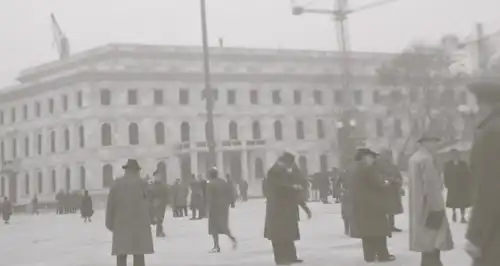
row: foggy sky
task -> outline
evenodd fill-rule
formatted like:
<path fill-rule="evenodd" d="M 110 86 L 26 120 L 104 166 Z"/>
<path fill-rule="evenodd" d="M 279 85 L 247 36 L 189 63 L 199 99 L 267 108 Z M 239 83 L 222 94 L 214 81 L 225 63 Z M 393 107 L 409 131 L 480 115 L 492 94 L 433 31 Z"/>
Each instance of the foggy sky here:
<path fill-rule="evenodd" d="M 63 30 L 69 37 L 72 53 L 85 50 L 110 43 L 135 43 L 173 45 L 197 45 L 201 44 L 199 10 L 199 0 L 86 0 L 82 1 L 68 0 L 0 0 L 0 87 L 14 83 L 19 71 L 25 68 L 57 59 L 57 53 L 54 47 L 49 17 L 51 12 L 55 14 Z M 444 34 L 455 33 L 461 36 L 466 36 L 471 32 L 476 22 L 485 22 L 486 31 L 494 31 L 500 29 L 500 0 L 399 0 L 401 1 L 351 15 L 349 23 L 350 41 L 353 50 L 387 52 L 398 52 L 412 42 L 422 40 L 430 42 L 437 40 Z M 217 45 L 217 38 L 223 37 L 225 46 L 312 49 L 327 50 L 338 49 L 335 28 L 332 20 L 328 16 L 315 15 L 291 16 L 290 0 L 207 0 L 209 35 L 211 45 Z M 333 7 L 333 0 L 316 0 L 312 7 Z M 375 0 L 350 0 L 352 7 L 361 6 Z M 295 0 L 299 3 L 308 3 L 312 0 Z"/>

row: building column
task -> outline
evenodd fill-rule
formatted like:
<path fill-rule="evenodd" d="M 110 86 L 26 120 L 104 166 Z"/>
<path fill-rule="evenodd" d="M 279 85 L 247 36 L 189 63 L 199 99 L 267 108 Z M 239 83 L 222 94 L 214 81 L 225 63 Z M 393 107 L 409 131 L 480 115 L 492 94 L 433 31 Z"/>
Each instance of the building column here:
<path fill-rule="evenodd" d="M 242 150 L 241 154 L 242 178 L 244 180 L 248 182 L 249 175 L 248 158 L 248 153 L 246 150 Z"/>
<path fill-rule="evenodd" d="M 193 152 L 190 154 L 191 166 L 191 174 L 194 174 L 196 177 L 198 173 L 198 156 L 197 152 Z"/>
<path fill-rule="evenodd" d="M 218 153 L 217 151 L 217 167 L 219 174 L 221 177 L 225 175 L 224 162 L 224 155 L 223 151 L 219 151 Z"/>

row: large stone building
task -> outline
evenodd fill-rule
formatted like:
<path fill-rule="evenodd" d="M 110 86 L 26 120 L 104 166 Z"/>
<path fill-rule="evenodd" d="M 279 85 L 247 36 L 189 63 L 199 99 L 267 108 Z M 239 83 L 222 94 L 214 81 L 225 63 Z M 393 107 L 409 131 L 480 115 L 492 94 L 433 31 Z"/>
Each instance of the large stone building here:
<path fill-rule="evenodd" d="M 21 84 L 0 91 L 0 157 L 4 163 L 3 176 L 0 180 L 0 194 L 8 196 L 22 205 L 36 194 L 43 201 L 53 200 L 56 191 L 87 189 L 94 193 L 105 192 L 114 178 L 122 173 L 121 167 L 127 158 L 137 158 L 142 166 L 144 175 L 150 175 L 159 166 L 169 182 L 191 173 L 204 174 L 207 167 L 207 145 L 205 137 L 206 118 L 201 48 L 195 47 L 151 46 L 118 44 L 101 47 L 75 55 L 67 60 L 49 63 L 23 71 L 18 78 Z M 341 104 L 346 95 L 341 89 L 339 53 L 330 52 L 224 48 L 211 48 L 212 78 L 216 101 L 214 110 L 218 168 L 234 177 L 247 179 L 256 193 L 260 187 L 259 181 L 281 152 L 287 148 L 297 154 L 300 167 L 306 172 L 311 173 L 332 168 L 337 162 L 336 127 Z M 368 53 L 354 53 L 352 67 L 352 98 L 360 111 L 371 110 L 360 125 L 368 138 L 401 137 L 410 129 L 405 119 L 394 118 L 390 135 L 381 133 L 380 122 L 387 114 L 377 106 L 382 88 L 377 86 L 375 69 L 392 55 Z"/>

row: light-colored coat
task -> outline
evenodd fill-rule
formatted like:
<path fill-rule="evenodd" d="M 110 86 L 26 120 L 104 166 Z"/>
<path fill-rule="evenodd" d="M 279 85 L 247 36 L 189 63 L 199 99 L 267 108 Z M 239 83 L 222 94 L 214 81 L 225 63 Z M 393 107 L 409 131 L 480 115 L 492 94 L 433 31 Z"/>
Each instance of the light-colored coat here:
<path fill-rule="evenodd" d="M 444 211 L 446 207 L 443 195 L 444 183 L 432 154 L 423 148 L 421 148 L 409 159 L 409 213 L 410 223 L 409 227 L 410 235 L 410 250 L 418 252 L 430 252 L 435 250 L 446 251 L 453 249 L 453 242 L 451 232 L 447 218 L 445 217 L 439 230 L 434 230 L 430 229 L 425 226 L 426 220 L 431 211 Z"/>

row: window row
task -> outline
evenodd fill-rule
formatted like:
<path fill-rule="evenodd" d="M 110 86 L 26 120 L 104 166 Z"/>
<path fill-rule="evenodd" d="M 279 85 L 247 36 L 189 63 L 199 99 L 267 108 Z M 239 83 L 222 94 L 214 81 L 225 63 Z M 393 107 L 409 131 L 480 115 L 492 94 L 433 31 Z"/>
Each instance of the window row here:
<path fill-rule="evenodd" d="M 45 114 L 42 110 L 42 101 L 36 100 L 32 105 L 28 104 L 22 105 L 22 110 L 17 107 L 11 107 L 9 111 L 0 110 L 0 125 L 6 124 L 7 122 L 14 123 L 24 120 L 25 121 L 32 118 L 40 118 Z M 56 111 L 57 98 L 48 98 L 46 101 L 46 114 L 54 114 Z M 69 110 L 69 98 L 68 94 L 64 94 L 59 97 L 60 109 L 65 112 Z M 77 91 L 75 98 L 75 105 L 79 108 L 83 107 L 83 91 Z M 6 113 L 10 113 L 7 116 Z"/>

